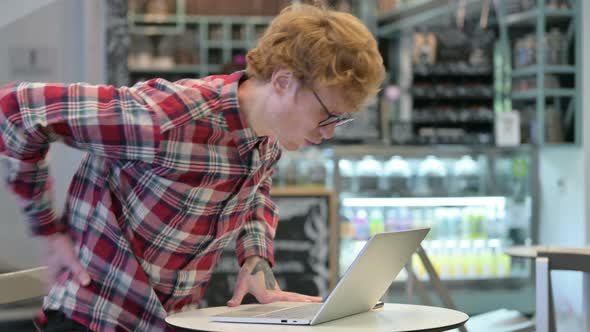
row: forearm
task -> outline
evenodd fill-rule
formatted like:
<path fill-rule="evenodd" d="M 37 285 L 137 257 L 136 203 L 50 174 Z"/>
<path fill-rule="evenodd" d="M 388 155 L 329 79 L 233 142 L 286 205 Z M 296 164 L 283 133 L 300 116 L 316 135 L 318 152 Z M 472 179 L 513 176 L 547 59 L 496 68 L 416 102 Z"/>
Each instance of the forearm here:
<path fill-rule="evenodd" d="M 275 171 L 275 167 L 281 157 L 281 151 L 277 141 L 270 148 L 273 154 L 273 160 L 268 167 L 265 178 L 259 186 L 257 190 L 253 208 L 247 217 L 248 219 L 238 237 L 236 243 L 236 253 L 241 266 L 246 258 L 252 256 L 259 256 L 265 258 L 271 266 L 274 266 L 273 241 L 278 221 L 278 208 L 271 198 L 270 192 L 272 185 L 272 176 Z"/>
<path fill-rule="evenodd" d="M 267 230 L 269 226 L 265 222 L 259 221 L 249 221 L 243 228 L 241 233 L 236 242 L 236 254 L 238 258 L 239 265 L 242 266 L 247 258 L 254 257 L 260 257 L 266 259 L 271 265 L 274 265 L 274 259 L 272 241 L 274 234 L 270 235 Z"/>
<path fill-rule="evenodd" d="M 41 135 L 30 135 L 25 131 L 17 96 L 18 90 L 16 85 L 9 85 L 0 89 L 0 157 L 5 169 L 5 181 L 8 187 L 16 194 L 18 203 L 26 215 L 30 225 L 31 232 L 36 235 L 47 235 L 57 232 L 56 217 L 52 207 L 51 194 L 51 181 L 49 181 L 48 169 L 45 159 L 48 148 L 48 137 Z"/>
<path fill-rule="evenodd" d="M 47 235 L 55 233 L 62 230 L 62 226 L 58 224 L 56 215 L 53 208 L 53 182 L 49 176 L 47 164 L 43 160 L 35 162 L 22 161 L 11 157 L 0 157 L 3 161 L 6 171 L 5 181 L 7 185 L 17 196 L 17 201 L 25 215 L 29 223 L 30 232 L 34 235 Z"/>
<path fill-rule="evenodd" d="M 236 242 L 236 253 L 241 266 L 245 259 L 252 256 L 259 256 L 265 258 L 273 267 L 274 263 L 273 246 L 273 241 L 278 221 L 278 209 L 270 197 L 271 178 L 269 176 L 258 190 L 254 207 L 240 233 Z"/>

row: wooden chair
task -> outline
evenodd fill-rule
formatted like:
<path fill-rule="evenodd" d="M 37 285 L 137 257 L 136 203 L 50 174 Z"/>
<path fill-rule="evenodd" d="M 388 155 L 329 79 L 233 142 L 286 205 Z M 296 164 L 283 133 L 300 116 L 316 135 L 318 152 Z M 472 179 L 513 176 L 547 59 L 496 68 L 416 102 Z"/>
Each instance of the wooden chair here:
<path fill-rule="evenodd" d="M 536 251 L 536 256 L 535 260 L 536 268 L 536 308 L 535 323 L 537 332 L 555 332 L 556 330 L 550 272 L 556 270 L 560 270 L 577 271 L 586 273 L 590 273 L 590 248 L 577 248 L 539 247 Z"/>

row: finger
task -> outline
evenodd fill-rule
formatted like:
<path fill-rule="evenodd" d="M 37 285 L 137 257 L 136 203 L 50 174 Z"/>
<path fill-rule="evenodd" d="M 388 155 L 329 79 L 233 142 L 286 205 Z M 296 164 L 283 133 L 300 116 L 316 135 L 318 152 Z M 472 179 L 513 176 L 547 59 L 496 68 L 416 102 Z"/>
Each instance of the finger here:
<path fill-rule="evenodd" d="M 227 306 L 232 307 L 239 306 L 242 302 L 244 295 L 245 297 L 246 292 L 246 288 L 239 285 L 236 285 L 233 296 L 227 303 Z"/>
<path fill-rule="evenodd" d="M 277 292 L 276 297 L 278 298 L 274 301 L 283 301 L 304 302 L 321 302 L 324 300 L 320 297 L 314 296 L 310 296 L 302 294 L 292 292 L 288 292 L 280 291 L 282 292 Z"/>
<path fill-rule="evenodd" d="M 54 285 L 64 281 L 66 277 L 70 274 L 70 269 L 62 264 L 55 264 L 55 263 L 51 265 L 47 265 L 47 271 L 45 280 L 47 289 L 50 290 Z"/>
<path fill-rule="evenodd" d="M 55 282 L 56 281 L 57 269 L 52 266 L 54 265 L 47 265 L 47 269 L 45 275 L 46 288 L 51 288 L 52 286 Z"/>
<path fill-rule="evenodd" d="M 79 283 L 83 286 L 87 286 L 90 284 L 91 280 L 90 276 L 88 273 L 81 265 L 78 261 L 74 261 L 70 263 L 70 269 L 75 279 L 77 279 Z"/>

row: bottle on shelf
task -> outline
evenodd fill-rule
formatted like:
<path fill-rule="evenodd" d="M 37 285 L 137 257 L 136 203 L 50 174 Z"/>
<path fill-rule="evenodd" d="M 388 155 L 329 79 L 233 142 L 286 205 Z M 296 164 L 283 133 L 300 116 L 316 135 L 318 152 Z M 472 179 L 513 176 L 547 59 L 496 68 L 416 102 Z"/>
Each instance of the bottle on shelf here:
<path fill-rule="evenodd" d="M 482 239 L 486 237 L 484 230 L 484 224 L 485 216 L 481 213 L 479 208 L 473 207 L 467 207 L 463 208 L 462 215 L 462 224 L 463 232 L 462 230 L 463 238 L 466 239 L 473 240 L 478 239 Z"/>
<path fill-rule="evenodd" d="M 399 211 L 399 219 L 398 223 L 399 227 L 398 229 L 400 230 L 404 230 L 411 229 L 413 226 L 413 221 L 412 217 L 411 212 L 408 207 L 401 207 Z"/>
<path fill-rule="evenodd" d="M 423 212 L 421 208 L 414 208 L 410 210 L 411 226 L 410 228 L 423 228 L 428 227 L 428 226 L 424 218 L 424 216 Z M 427 241 L 432 239 L 432 237 L 431 232 L 429 232 L 426 236 Z"/>
<path fill-rule="evenodd" d="M 461 232 L 461 210 L 458 208 L 452 208 L 448 209 L 448 230 L 449 238 L 456 240 L 460 239 L 462 235 Z"/>
<path fill-rule="evenodd" d="M 482 273 L 484 277 L 496 277 L 497 275 L 497 267 L 495 263 L 494 256 L 492 250 L 489 246 L 485 246 L 482 250 L 481 257 L 480 259 L 482 263 Z"/>
<path fill-rule="evenodd" d="M 366 209 L 361 208 L 356 211 L 356 213 L 353 221 L 353 225 L 355 237 L 356 240 L 366 240 L 369 238 L 370 232 L 368 218 Z"/>
<path fill-rule="evenodd" d="M 508 237 L 508 229 L 506 217 L 506 211 L 504 207 L 503 206 L 501 207 L 497 207 L 495 216 L 496 232 L 496 233 L 501 241 L 506 241 Z"/>
<path fill-rule="evenodd" d="M 439 225 L 435 217 L 434 209 L 432 208 L 425 208 L 422 214 L 423 218 L 423 227 L 427 227 L 431 229 L 430 230 L 427 236 L 431 239 L 436 240 L 440 240 Z"/>
<path fill-rule="evenodd" d="M 439 276 L 442 276 L 442 272 L 443 268 L 442 263 L 443 263 L 441 259 L 442 251 L 441 245 L 440 241 L 436 240 L 432 240 L 427 251 L 430 260 L 434 269 Z"/>
<path fill-rule="evenodd" d="M 381 208 L 373 208 L 370 213 L 369 220 L 369 232 L 371 236 L 376 234 L 383 233 L 385 230 L 385 222 L 382 210 Z"/>
<path fill-rule="evenodd" d="M 494 255 L 497 277 L 505 277 L 511 274 L 511 258 L 509 255 L 505 254 L 502 247 L 498 246 L 499 247 L 494 248 Z"/>
<path fill-rule="evenodd" d="M 461 246 L 462 255 L 464 258 L 464 267 L 463 271 L 465 276 L 473 279 L 476 275 L 476 271 L 477 257 L 472 246 L 472 242 L 468 240 L 463 240 L 465 241 L 461 241 L 460 248 Z"/>
<path fill-rule="evenodd" d="M 353 239 L 355 235 L 354 232 L 353 221 L 355 217 L 354 212 L 352 208 L 344 208 L 340 220 L 340 234 L 341 242 Z"/>
<path fill-rule="evenodd" d="M 507 237 L 507 229 L 505 221 L 505 212 L 503 208 L 498 206 L 489 206 L 486 210 L 486 233 L 489 239 L 494 239 L 505 240 Z"/>
<path fill-rule="evenodd" d="M 474 240 L 473 243 L 473 248 L 472 253 L 475 258 L 474 257 L 475 271 L 475 277 L 479 278 L 484 276 L 484 266 L 483 253 L 485 242 L 484 240 Z"/>
<path fill-rule="evenodd" d="M 354 212 L 352 208 L 344 208 L 340 221 L 340 248 L 339 269 L 340 276 L 344 273 L 354 259 L 353 253 L 354 251 L 354 245 L 355 231 L 353 221 L 355 217 Z"/>
<path fill-rule="evenodd" d="M 526 259 L 519 259 L 520 263 L 524 263 L 519 266 L 513 264 L 511 257 L 505 253 L 505 249 L 506 243 L 501 240 L 496 239 L 488 241 L 488 242 L 492 252 L 494 259 L 496 274 L 499 277 L 506 277 L 512 275 L 513 273 L 520 274 L 527 274 L 530 269 L 530 260 Z"/>
<path fill-rule="evenodd" d="M 440 277 L 444 279 L 448 279 L 451 275 L 450 276 L 450 271 L 451 253 L 452 255 L 451 249 L 443 245 L 441 245 L 439 257 L 440 267 Z M 442 241 L 441 244 L 443 243 Z"/>
<path fill-rule="evenodd" d="M 456 240 L 449 240 L 444 243 L 446 247 L 449 252 L 448 271 L 449 278 L 461 278 L 464 274 L 464 259 L 460 248 Z"/>
<path fill-rule="evenodd" d="M 449 240 L 453 238 L 450 232 L 450 227 L 449 209 L 445 208 L 436 208 L 434 211 L 434 220 L 438 226 L 438 240 Z"/>
<path fill-rule="evenodd" d="M 401 225 L 398 210 L 395 208 L 390 208 L 386 210 L 385 223 L 385 231 L 389 232 L 402 230 L 401 229 Z"/>

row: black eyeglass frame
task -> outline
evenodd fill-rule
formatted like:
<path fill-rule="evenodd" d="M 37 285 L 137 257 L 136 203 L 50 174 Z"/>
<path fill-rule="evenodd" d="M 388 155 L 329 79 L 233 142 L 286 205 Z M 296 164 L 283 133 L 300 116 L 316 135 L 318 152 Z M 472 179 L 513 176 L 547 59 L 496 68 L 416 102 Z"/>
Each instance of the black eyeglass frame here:
<path fill-rule="evenodd" d="M 322 107 L 324 111 L 328 114 L 328 117 L 320 122 L 318 125 L 320 127 L 328 126 L 333 124 L 337 127 L 350 122 L 354 120 L 349 113 L 345 113 L 342 115 L 336 115 L 329 111 L 317 93 L 313 89 L 312 91 L 315 97 Z"/>

